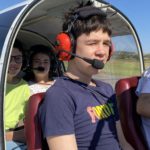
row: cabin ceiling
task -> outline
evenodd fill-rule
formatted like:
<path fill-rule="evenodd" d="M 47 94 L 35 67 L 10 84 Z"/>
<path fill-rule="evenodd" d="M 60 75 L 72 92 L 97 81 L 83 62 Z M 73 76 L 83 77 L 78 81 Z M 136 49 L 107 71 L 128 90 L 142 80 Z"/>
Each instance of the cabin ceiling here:
<path fill-rule="evenodd" d="M 46 1 L 35 8 L 27 18 L 22 27 L 23 29 L 27 29 L 32 31 L 37 32 L 42 35 L 46 36 L 48 39 L 53 40 L 56 34 L 61 31 L 62 22 L 64 13 L 66 10 L 74 5 L 76 1 L 74 0 L 55 0 L 49 1 L 51 0 L 46 0 Z"/>
<path fill-rule="evenodd" d="M 44 2 L 35 7 L 27 17 L 24 22 L 21 28 L 22 29 L 33 31 L 37 33 L 42 35 L 51 41 L 54 42 L 55 37 L 57 33 L 61 32 L 62 23 L 63 19 L 64 12 L 66 12 L 66 10 L 70 8 L 76 4 L 76 0 L 45 0 Z M 130 32 L 131 32 L 129 28 L 118 13 L 108 7 L 105 10 L 107 13 L 111 21 L 111 27 L 113 32 L 113 36 L 124 35 L 130 34 Z M 102 5 L 99 2 L 98 1 L 98 7 Z M 20 37 L 21 39 L 21 34 Z"/>

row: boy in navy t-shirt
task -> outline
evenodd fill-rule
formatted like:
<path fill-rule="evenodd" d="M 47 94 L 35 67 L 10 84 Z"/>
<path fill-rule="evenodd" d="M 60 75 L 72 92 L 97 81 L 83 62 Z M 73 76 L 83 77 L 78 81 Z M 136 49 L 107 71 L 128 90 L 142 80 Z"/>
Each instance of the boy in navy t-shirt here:
<path fill-rule="evenodd" d="M 103 11 L 95 7 L 91 2 L 87 2 L 85 5 L 81 4 L 76 8 L 70 10 L 66 16 L 63 26 L 63 33 L 60 33 L 57 37 L 57 44 L 56 48 L 60 53 L 63 50 L 68 51 L 80 57 L 71 57 L 68 52 L 64 52 L 59 55 L 61 59 L 69 61 L 67 72 L 65 73 L 63 77 L 58 78 L 55 83 L 46 93 L 44 101 L 41 106 L 39 111 L 39 115 L 44 136 L 47 140 L 49 148 L 52 150 L 118 150 L 122 149 L 125 150 L 134 150 L 127 142 L 124 137 L 120 123 L 116 103 L 115 96 L 112 87 L 106 83 L 92 79 L 92 75 L 97 74 L 99 69 L 102 69 L 103 65 L 108 61 L 111 56 L 113 51 L 111 47 L 111 32 L 106 15 Z M 69 39 L 71 43 L 67 43 Z M 71 44 L 71 47 L 67 47 Z"/>

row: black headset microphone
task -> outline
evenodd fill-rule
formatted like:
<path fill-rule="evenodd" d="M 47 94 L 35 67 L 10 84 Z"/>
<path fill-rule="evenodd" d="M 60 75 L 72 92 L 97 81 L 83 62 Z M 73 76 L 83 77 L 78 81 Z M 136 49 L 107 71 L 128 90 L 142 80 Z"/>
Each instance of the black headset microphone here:
<path fill-rule="evenodd" d="M 44 72 L 45 69 L 43 69 L 45 68 L 40 66 L 35 68 L 32 67 L 29 69 L 34 70 L 41 72 Z"/>
<path fill-rule="evenodd" d="M 93 68 L 98 69 L 103 69 L 104 67 L 104 63 L 101 61 L 97 59 L 91 59 L 84 57 L 82 57 L 71 52 L 69 52 L 65 50 L 60 50 L 60 54 L 61 52 L 65 52 L 71 55 L 72 56 L 77 57 L 92 65 Z M 59 54 L 58 53 L 58 55 L 59 55 Z"/>

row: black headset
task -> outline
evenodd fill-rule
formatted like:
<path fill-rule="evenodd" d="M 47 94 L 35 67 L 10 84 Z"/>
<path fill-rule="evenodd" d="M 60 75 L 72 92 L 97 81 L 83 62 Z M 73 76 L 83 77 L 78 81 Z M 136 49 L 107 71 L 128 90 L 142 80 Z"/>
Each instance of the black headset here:
<path fill-rule="evenodd" d="M 74 36 L 72 33 L 72 29 L 77 19 L 83 20 L 95 15 L 100 15 L 105 18 L 107 17 L 107 14 L 103 11 L 100 9 L 93 6 L 85 6 L 87 7 L 78 8 L 71 17 L 67 27 L 66 31 L 59 33 L 56 37 L 56 47 L 55 47 L 57 51 L 59 54 L 59 59 L 65 61 L 63 60 L 67 60 L 67 61 L 71 59 L 71 55 L 69 53 L 72 52 L 70 53 L 75 53 L 75 46 L 76 44 Z M 64 50 L 68 52 L 68 53 L 64 52 L 61 51 Z"/>

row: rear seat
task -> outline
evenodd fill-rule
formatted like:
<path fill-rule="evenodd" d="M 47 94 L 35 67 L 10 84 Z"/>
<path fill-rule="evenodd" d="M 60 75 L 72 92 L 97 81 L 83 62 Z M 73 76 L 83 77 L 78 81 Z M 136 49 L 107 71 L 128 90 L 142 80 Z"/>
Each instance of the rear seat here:
<path fill-rule="evenodd" d="M 47 150 L 48 148 L 46 141 L 46 140 L 43 139 L 42 131 L 41 128 L 39 120 L 37 115 L 38 111 L 38 109 L 43 100 L 44 94 L 46 93 L 39 93 L 32 95 L 29 100 L 27 107 L 27 110 L 25 118 L 25 133 L 27 145 L 27 149 L 30 150 Z"/>

